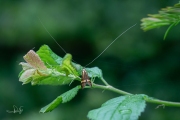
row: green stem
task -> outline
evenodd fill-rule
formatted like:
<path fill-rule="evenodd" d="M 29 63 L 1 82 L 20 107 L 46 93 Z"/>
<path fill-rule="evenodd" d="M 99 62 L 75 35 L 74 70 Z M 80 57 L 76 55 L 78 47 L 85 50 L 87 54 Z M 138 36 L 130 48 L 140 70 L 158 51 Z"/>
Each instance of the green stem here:
<path fill-rule="evenodd" d="M 144 99 L 146 100 L 146 102 L 158 104 L 166 106 L 169 106 L 180 107 L 180 103 L 176 102 L 165 101 L 153 98 L 149 97 Z"/>
<path fill-rule="evenodd" d="M 111 86 L 110 85 L 106 86 L 100 85 L 93 83 L 93 88 L 97 88 L 107 90 L 118 93 L 119 94 L 128 95 L 132 95 L 132 94 L 118 89 Z"/>
<path fill-rule="evenodd" d="M 102 82 L 107 86 L 110 86 L 105 80 L 104 78 L 101 78 Z"/>
<path fill-rule="evenodd" d="M 169 106 L 180 107 L 180 103 L 176 102 L 172 102 L 166 101 L 161 100 L 149 97 L 145 97 L 146 102 L 153 103 L 165 106 Z M 123 91 L 111 86 L 106 82 L 108 85 L 105 86 L 96 84 L 93 83 L 93 88 L 95 88 L 107 90 L 120 94 L 125 95 L 133 95 L 133 94 Z"/>

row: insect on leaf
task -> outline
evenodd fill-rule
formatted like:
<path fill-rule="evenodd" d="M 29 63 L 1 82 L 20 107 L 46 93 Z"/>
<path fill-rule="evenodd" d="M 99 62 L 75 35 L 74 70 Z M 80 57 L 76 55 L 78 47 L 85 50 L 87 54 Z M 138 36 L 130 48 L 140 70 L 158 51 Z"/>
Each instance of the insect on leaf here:
<path fill-rule="evenodd" d="M 92 87 L 92 85 L 91 80 L 90 80 L 88 75 L 85 69 L 83 69 L 82 72 L 81 85 L 82 90 L 86 85 L 87 84 Z"/>

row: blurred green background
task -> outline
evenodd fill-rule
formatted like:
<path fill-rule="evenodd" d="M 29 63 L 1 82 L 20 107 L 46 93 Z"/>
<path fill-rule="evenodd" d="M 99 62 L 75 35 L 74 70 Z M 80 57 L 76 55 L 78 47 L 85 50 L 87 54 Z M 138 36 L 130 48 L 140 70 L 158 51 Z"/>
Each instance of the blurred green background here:
<path fill-rule="evenodd" d="M 0 86 L 0 119 L 5 120 L 57 120 L 87 120 L 86 116 L 89 110 L 97 108 L 107 100 L 120 95 L 107 91 L 92 89 L 87 89 L 81 90 L 75 98 L 68 103 L 61 105 L 52 112 L 43 114 L 39 113 L 40 108 L 48 104 L 59 95 L 75 86 L 75 84 L 63 86 L 31 86 L 30 84 L 24 85 L 18 81 L 18 75 L 22 68 L 18 64 L 23 61 L 23 56 L 31 49 L 38 50 L 41 45 L 46 44 L 56 53 L 60 56 L 64 56 L 65 54 L 52 39 L 42 26 L 38 19 L 38 16 L 52 35 L 65 50 L 73 55 L 73 59 L 81 65 L 85 65 L 102 52 L 107 45 L 121 33 L 134 24 L 138 24 L 119 39 L 100 57 L 88 67 L 98 66 L 103 72 L 104 77 L 111 85 L 128 92 L 135 94 L 144 94 L 164 100 L 180 102 L 180 41 L 179 26 L 173 28 L 168 35 L 167 39 L 163 42 L 163 36 L 167 27 L 162 28 L 145 32 L 140 29 L 140 20 L 148 14 L 154 14 L 163 7 L 172 6 L 180 1 L 174 0 L 162 0 L 150 1 L 140 0 L 136 1 L 124 0 L 81 0 L 83 1 L 71 0 L 38 1 L 32 0 L 11 0 L 7 1 L 0 1 Z M 140 117 L 140 120 L 180 120 L 180 108 L 172 107 L 168 107 L 156 109 L 157 105 L 147 103 L 147 107 Z M 7 113 L 6 110 L 13 110 L 13 105 L 22 106 L 24 111 L 20 114 Z"/>

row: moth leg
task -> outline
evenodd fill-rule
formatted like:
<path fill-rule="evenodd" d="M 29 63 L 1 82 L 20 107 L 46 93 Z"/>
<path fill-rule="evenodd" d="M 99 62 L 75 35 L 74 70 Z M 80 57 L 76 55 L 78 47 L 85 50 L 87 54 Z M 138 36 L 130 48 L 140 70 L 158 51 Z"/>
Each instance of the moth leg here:
<path fill-rule="evenodd" d="M 92 87 L 92 84 L 90 79 L 87 79 L 86 85 L 87 84 Z"/>
<path fill-rule="evenodd" d="M 92 76 L 91 79 L 92 83 L 94 83 L 95 77 Z"/>

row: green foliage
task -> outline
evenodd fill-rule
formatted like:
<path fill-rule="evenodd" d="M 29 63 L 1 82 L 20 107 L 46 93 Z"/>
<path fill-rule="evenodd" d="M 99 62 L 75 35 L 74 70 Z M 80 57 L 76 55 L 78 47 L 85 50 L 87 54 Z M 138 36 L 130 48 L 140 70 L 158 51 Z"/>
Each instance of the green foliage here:
<path fill-rule="evenodd" d="M 150 29 L 158 28 L 164 26 L 170 25 L 166 32 L 164 36 L 164 40 L 165 39 L 169 31 L 172 27 L 177 25 L 180 21 L 180 3 L 176 4 L 172 7 L 163 8 L 163 9 L 159 11 L 159 14 L 151 14 L 147 15 L 150 17 L 144 18 L 140 21 L 142 21 L 141 28 L 145 31 L 152 30 Z"/>
<path fill-rule="evenodd" d="M 36 53 L 32 50 L 29 51 L 24 57 L 27 63 L 21 62 L 20 65 L 22 65 L 23 69 L 23 70 L 20 74 L 19 82 L 20 81 L 24 83 L 22 84 L 26 84 L 30 82 L 31 82 L 32 85 L 37 85 L 35 84 L 44 85 L 62 85 L 71 83 L 74 80 L 80 80 L 79 74 L 78 73 L 71 63 L 72 56 L 69 54 L 68 54 L 63 58 L 62 58 L 58 56 L 54 53 L 51 50 L 47 45 L 43 45 Z"/>
<path fill-rule="evenodd" d="M 57 65 L 57 66 L 61 64 L 62 62 L 62 58 L 57 55 L 46 45 L 42 45 L 38 51 L 36 52 L 44 63 L 45 63 L 46 67 L 47 65 L 49 69 L 51 67 L 50 64 L 54 65 L 53 66 Z"/>
<path fill-rule="evenodd" d="M 23 57 L 26 62 L 21 62 L 20 65 L 22 65 L 23 70 L 19 74 L 19 81 L 23 82 L 23 84 L 31 83 L 33 85 L 60 85 L 69 84 L 73 81 L 76 80 L 80 81 L 81 79 L 80 77 L 83 67 L 80 65 L 72 62 L 72 56 L 69 54 L 67 54 L 62 58 L 58 56 L 54 53 L 52 51 L 47 45 L 43 45 L 36 53 L 32 49 Z M 140 115 L 144 110 L 145 106 L 145 101 L 158 104 L 163 104 L 163 106 L 175 106 L 179 107 L 180 103 L 164 101 L 149 97 L 146 95 L 133 95 L 124 91 L 118 89 L 111 86 L 107 83 L 103 77 L 102 72 L 97 66 L 92 68 L 85 68 L 87 72 L 89 77 L 94 78 L 99 78 L 106 86 L 96 84 L 91 81 L 93 85 L 92 87 L 101 89 L 108 90 L 121 94 L 126 95 L 120 97 L 114 98 L 105 102 L 99 109 L 91 110 L 88 114 L 88 118 L 95 120 L 112 120 L 116 119 L 127 120 L 137 120 Z M 66 92 L 59 96 L 54 100 L 50 103 L 41 109 L 40 112 L 43 113 L 49 112 L 55 109 L 59 104 L 68 102 L 74 98 L 78 92 L 81 86 L 76 86 L 76 87 Z"/>
<path fill-rule="evenodd" d="M 72 74 L 76 76 L 77 78 L 79 75 L 77 71 L 72 65 L 71 60 L 72 60 L 72 56 L 70 54 L 66 54 L 62 61 L 61 68 L 62 70 L 66 72 L 67 75 Z"/>
<path fill-rule="evenodd" d="M 37 85 L 35 84 L 44 85 L 60 85 L 69 84 L 74 80 L 80 80 L 80 78 L 81 72 L 83 67 L 78 64 L 72 62 L 72 57 L 70 54 L 66 54 L 64 58 L 62 58 L 56 55 L 47 45 L 43 45 L 36 53 L 32 50 L 29 51 L 24 57 L 27 63 L 23 62 L 20 63 L 20 65 L 22 65 L 23 70 L 20 72 L 19 77 L 19 81 L 23 82 L 23 84 L 27 84 L 27 83 L 31 82 L 32 85 Z M 87 68 L 87 71 L 90 77 L 94 77 L 103 78 L 102 76 L 102 72 L 98 67 L 94 67 L 92 68 Z"/>
<path fill-rule="evenodd" d="M 59 96 L 49 104 L 42 108 L 41 108 L 40 112 L 43 113 L 49 112 L 56 108 L 59 104 L 68 102 L 69 101 L 75 97 L 80 88 L 80 86 L 76 86 L 76 87 L 66 92 Z"/>
<path fill-rule="evenodd" d="M 102 70 L 97 67 L 93 67 L 91 68 L 86 68 L 86 70 L 88 73 L 89 77 L 97 77 L 101 79 L 103 78 L 102 71 Z"/>
<path fill-rule="evenodd" d="M 122 96 L 109 100 L 103 104 L 102 105 L 100 108 L 93 110 L 88 113 L 88 118 L 94 120 L 137 120 L 141 113 L 142 112 L 143 112 L 145 107 L 145 103 L 144 96 L 146 95 L 125 95 L 127 96 Z"/>
<path fill-rule="evenodd" d="M 47 45 L 44 45 L 40 47 L 40 48 L 36 53 L 32 50 L 30 50 L 24 57 L 24 58 L 27 63 L 23 62 L 19 63 L 21 64 L 23 69 L 19 74 L 19 81 L 23 82 L 23 84 L 27 84 L 27 83 L 31 82 L 32 85 L 60 85 L 69 84 L 74 80 L 81 80 L 80 75 L 83 67 L 77 64 L 72 62 L 72 57 L 70 54 L 66 54 L 64 58 L 62 58 L 56 55 Z M 47 107 L 42 108 L 40 112 L 46 112 L 51 111 L 57 107 L 60 103 L 64 103 L 72 99 L 77 93 L 79 89 L 79 87 L 77 87 L 63 94 L 56 98 L 53 102 L 46 106 Z M 95 77 L 102 78 L 102 72 L 98 67 L 94 67 L 92 68 L 87 68 L 87 71 L 90 77 L 97 78 Z"/>

